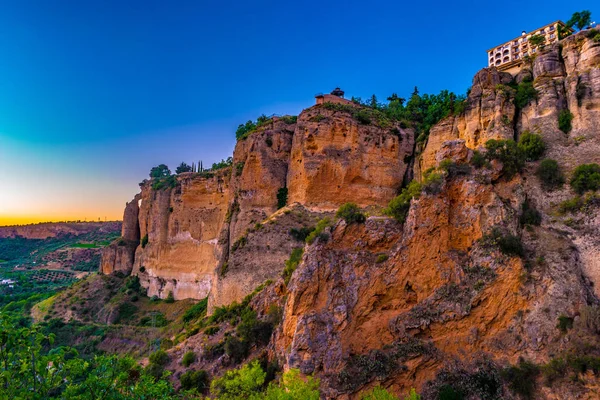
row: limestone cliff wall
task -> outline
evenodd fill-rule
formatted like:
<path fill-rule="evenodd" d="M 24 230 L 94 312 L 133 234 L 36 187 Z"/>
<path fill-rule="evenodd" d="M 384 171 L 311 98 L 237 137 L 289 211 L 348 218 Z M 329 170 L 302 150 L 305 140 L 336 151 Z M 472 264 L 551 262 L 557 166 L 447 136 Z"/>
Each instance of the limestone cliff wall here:
<path fill-rule="evenodd" d="M 213 176 L 205 177 L 190 173 L 181 174 L 178 179 L 178 183 L 174 188 L 153 190 L 148 183 L 142 188 L 139 215 L 140 233 L 143 241 L 147 236 L 147 244 L 138 246 L 135 255 L 133 273 L 140 277 L 141 284 L 148 289 L 148 296 L 166 297 L 171 291 L 176 299 L 189 298 L 199 299 L 208 296 L 214 271 L 219 259 L 220 249 L 218 238 L 227 214 L 229 202 L 229 171 L 219 171 Z"/>
<path fill-rule="evenodd" d="M 347 112 L 329 108 L 325 105 L 318 105 L 305 110 L 299 115 L 292 145 L 290 165 L 287 180 L 290 202 L 298 202 L 308 207 L 326 210 L 334 210 L 346 202 L 354 202 L 362 206 L 375 205 L 384 205 L 395 196 L 402 184 L 408 161 L 413 151 L 414 135 L 412 131 L 403 129 L 399 126 L 380 127 L 373 121 L 368 124 L 361 124 Z"/>

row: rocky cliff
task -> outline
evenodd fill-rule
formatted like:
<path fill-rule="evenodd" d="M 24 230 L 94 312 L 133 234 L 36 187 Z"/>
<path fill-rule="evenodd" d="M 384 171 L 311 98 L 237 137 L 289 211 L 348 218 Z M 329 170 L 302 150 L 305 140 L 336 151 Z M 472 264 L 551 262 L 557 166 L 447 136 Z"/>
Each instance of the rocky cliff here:
<path fill-rule="evenodd" d="M 600 357 L 596 315 L 600 315 L 600 210 L 596 194 L 579 197 L 568 184 L 550 189 L 538 177 L 539 160 L 525 162 L 514 174 L 505 172 L 509 159 L 475 163 L 490 139 L 517 140 L 527 131 L 540 135 L 545 145 L 544 157 L 555 160 L 568 181 L 577 165 L 600 162 L 600 43 L 586 31 L 543 49 L 515 77 L 488 67 L 476 74 L 463 111 L 449 116 L 431 128 L 427 141 L 416 147 L 413 128 L 374 116 L 366 107 L 346 104 L 320 104 L 303 111 L 297 118 L 273 119 L 237 143 L 231 167 L 202 174 L 180 174 L 173 188 L 154 190 L 150 181 L 141 188 L 139 211 L 129 202 L 123 229 L 123 250 L 115 243 L 104 255 L 105 272 L 133 269 L 150 295 L 165 297 L 171 291 L 176 299 L 209 297 L 209 310 L 241 300 L 263 282 L 269 283 L 251 304 L 262 318 L 273 308 L 282 310 L 282 319 L 266 349 L 282 366 L 320 377 L 326 398 L 359 398 L 359 392 L 378 383 L 399 394 L 415 386 L 428 399 L 440 398 L 440 392 L 453 390 L 464 398 L 516 398 L 522 394 L 506 379 L 509 365 L 545 364 L 544 375 L 562 360 L 578 360 L 561 367 L 564 375 L 585 357 Z M 578 382 L 554 379 L 552 389 L 543 386 L 540 371 L 524 379 L 538 385 L 537 398 L 599 398 L 597 377 L 576 372 Z M 383 209 L 413 175 L 424 184 L 401 221 L 387 216 Z M 350 223 L 334 217 L 333 210 L 350 201 L 368 211 L 365 222 Z M 305 252 L 288 282 L 280 276 L 292 251 L 300 247 Z M 332 219 L 320 225 L 318 234 L 305 245 L 304 238 L 324 216 Z M 205 346 L 195 337 L 189 346 Z M 574 204 L 565 212 L 565 199 Z"/>

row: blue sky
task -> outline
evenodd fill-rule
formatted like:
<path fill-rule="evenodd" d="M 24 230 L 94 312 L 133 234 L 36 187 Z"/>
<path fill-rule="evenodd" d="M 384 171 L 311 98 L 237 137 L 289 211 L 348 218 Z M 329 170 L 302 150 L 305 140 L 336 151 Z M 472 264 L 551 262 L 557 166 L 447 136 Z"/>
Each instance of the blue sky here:
<path fill-rule="evenodd" d="M 590 9 L 594 18 L 600 10 L 593 1 L 567 2 L 440 2 L 356 1 L 172 1 L 0 1 L 0 172 L 0 218 L 39 220 L 70 218 L 119 218 L 125 201 L 132 197 L 152 166 L 164 162 L 173 168 L 181 161 L 204 160 L 205 166 L 230 155 L 235 144 L 234 132 L 237 125 L 262 113 L 296 114 L 313 103 L 313 94 L 341 86 L 349 96 L 367 97 L 374 93 L 382 99 L 394 92 L 407 97 L 415 85 L 425 94 L 447 89 L 464 94 L 477 70 L 486 66 L 486 49 L 557 19 L 567 20 L 574 11 Z"/>

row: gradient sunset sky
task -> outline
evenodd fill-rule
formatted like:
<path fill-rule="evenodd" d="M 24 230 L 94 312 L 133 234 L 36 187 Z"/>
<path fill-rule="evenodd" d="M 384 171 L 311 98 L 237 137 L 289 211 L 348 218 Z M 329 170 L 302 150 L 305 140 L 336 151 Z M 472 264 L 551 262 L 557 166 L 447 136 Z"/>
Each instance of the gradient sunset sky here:
<path fill-rule="evenodd" d="M 238 124 L 262 114 L 296 114 L 314 103 L 314 94 L 341 86 L 348 96 L 367 97 L 374 93 L 383 100 L 393 92 L 407 98 L 416 84 L 423 94 L 446 89 L 464 94 L 476 72 L 486 66 L 486 49 L 557 19 L 567 20 L 573 12 L 588 9 L 600 21 L 598 1 L 481 2 L 323 1 L 46 1 L 0 1 L 0 225 L 67 219 L 121 219 L 124 204 L 139 191 L 138 182 L 146 178 L 151 167 L 164 162 L 173 170 L 182 160 L 191 163 L 202 159 L 205 166 L 231 155 L 235 142 L 234 132 Z"/>

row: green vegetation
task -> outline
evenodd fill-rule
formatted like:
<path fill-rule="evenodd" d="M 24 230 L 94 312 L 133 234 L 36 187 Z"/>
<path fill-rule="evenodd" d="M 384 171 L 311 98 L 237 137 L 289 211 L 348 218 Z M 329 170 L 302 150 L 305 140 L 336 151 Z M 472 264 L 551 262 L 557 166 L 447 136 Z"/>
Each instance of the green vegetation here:
<path fill-rule="evenodd" d="M 514 100 L 514 104 L 518 109 L 522 109 L 532 102 L 533 100 L 537 100 L 538 96 L 538 91 L 534 88 L 532 78 L 523 79 L 523 81 L 516 86 L 516 90 Z"/>
<path fill-rule="evenodd" d="M 165 299 L 165 303 L 174 303 L 175 301 L 174 296 L 172 291 L 169 291 L 167 297 Z"/>
<path fill-rule="evenodd" d="M 537 35 L 532 35 L 529 39 L 529 43 L 530 43 L 532 47 L 536 48 L 544 45 L 546 40 L 545 41 L 545 37 L 543 35 L 535 34 Z"/>
<path fill-rule="evenodd" d="M 573 325 L 574 319 L 565 315 L 559 315 L 558 320 L 557 327 L 561 332 L 566 333 L 568 330 L 573 328 Z"/>
<path fill-rule="evenodd" d="M 305 242 L 307 237 L 308 237 L 315 228 L 316 227 L 302 227 L 300 228 L 291 228 L 289 232 L 290 235 L 296 240 L 301 242 Z"/>
<path fill-rule="evenodd" d="M 565 180 L 561 170 L 556 160 L 550 159 L 545 159 L 541 161 L 541 162 L 536 172 L 545 190 L 552 190 L 560 188 L 564 184 Z"/>
<path fill-rule="evenodd" d="M 197 303 L 185 311 L 183 317 L 183 321 L 187 323 L 197 319 L 202 318 L 206 316 L 208 301 L 208 297 L 201 300 Z"/>
<path fill-rule="evenodd" d="M 329 238 L 328 234 L 323 231 L 332 225 L 331 219 L 327 217 L 320 220 L 319 220 L 317 224 L 310 234 L 306 238 L 306 243 L 311 244 L 318 238 L 321 240 L 326 240 Z"/>
<path fill-rule="evenodd" d="M 572 121 L 574 117 L 572 113 L 567 109 L 563 109 L 565 110 L 561 110 L 558 116 L 558 126 L 560 130 L 567 134 L 571 131 L 572 127 Z"/>
<path fill-rule="evenodd" d="M 385 211 L 386 214 L 394 218 L 400 223 L 404 223 L 410 207 L 411 199 L 419 197 L 421 193 L 422 187 L 420 183 L 416 181 L 412 181 L 407 187 L 402 190 L 401 194 L 392 199 L 388 205 Z"/>
<path fill-rule="evenodd" d="M 518 146 L 519 150 L 524 154 L 527 161 L 536 161 L 540 159 L 543 154 L 545 150 L 545 145 L 540 135 L 534 134 L 528 131 L 524 131 L 519 139 Z"/>
<path fill-rule="evenodd" d="M 360 223 L 364 223 L 366 220 L 366 216 L 361 212 L 360 208 L 357 204 L 353 203 L 346 203 L 340 206 L 336 214 L 336 218 L 340 218 L 344 220 L 347 224 Z"/>
<path fill-rule="evenodd" d="M 531 204 L 527 199 L 522 205 L 520 220 L 521 225 L 524 226 L 529 225 L 538 226 L 541 224 L 542 218 L 541 213 L 536 209 Z"/>
<path fill-rule="evenodd" d="M 517 144 L 517 143 L 512 140 L 497 140 L 491 139 L 486 142 L 485 146 L 487 151 L 485 156 L 489 160 L 496 160 L 501 162 L 503 166 L 503 174 L 509 179 L 521 171 L 525 163 L 525 156 Z"/>
<path fill-rule="evenodd" d="M 158 179 L 167 177 L 171 175 L 171 171 L 169 170 L 168 166 L 164 164 L 161 164 L 157 166 L 152 168 L 151 167 L 150 176 L 152 178 Z"/>
<path fill-rule="evenodd" d="M 0 336 L 2 340 L 1 354 L 3 361 L 0 367 L 0 378 L 3 398 L 20 399 L 97 399 L 100 393 L 111 394 L 111 399 L 169 398 L 175 394 L 171 385 L 161 377 L 155 378 L 147 373 L 131 357 L 97 356 L 88 360 L 81 358 L 76 350 L 66 347 L 53 347 L 54 335 L 43 333 L 39 327 L 23 327 L 17 325 L 10 319 L 3 315 L 0 319 Z"/>
<path fill-rule="evenodd" d="M 382 263 L 388 260 L 389 256 L 387 254 L 383 253 L 381 254 L 379 254 L 376 259 L 376 263 Z"/>
<path fill-rule="evenodd" d="M 319 400 L 319 381 L 311 377 L 301 378 L 298 370 L 292 369 L 283 374 L 278 385 L 273 382 L 267 384 L 268 372 L 263 369 L 257 360 L 238 369 L 229 370 L 220 378 L 215 379 L 211 384 L 211 392 L 216 395 L 218 399 L 227 400 L 282 400 L 286 399 L 293 400 Z"/>
<path fill-rule="evenodd" d="M 521 359 L 517 366 L 510 366 L 502 371 L 502 376 L 508 383 L 511 390 L 526 399 L 533 399 L 536 387 L 536 378 L 539 374 L 540 371 L 538 366 L 532 363 Z"/>
<path fill-rule="evenodd" d="M 148 243 L 148 234 L 147 234 L 143 236 L 141 240 L 141 244 L 142 248 L 145 248 Z"/>
<path fill-rule="evenodd" d="M 283 275 L 286 286 L 289 282 L 291 276 L 301 261 L 303 254 L 304 250 L 302 247 L 293 249 L 289 259 L 285 261 L 285 267 L 283 271 Z"/>
<path fill-rule="evenodd" d="M 485 247 L 497 247 L 504 255 L 523 257 L 524 255 L 524 249 L 520 237 L 504 232 L 500 228 L 494 227 L 491 232 L 483 236 L 480 240 Z"/>
<path fill-rule="evenodd" d="M 278 190 L 277 195 L 277 209 L 281 209 L 287 205 L 288 193 L 288 189 L 287 187 L 283 187 Z"/>
<path fill-rule="evenodd" d="M 471 169 L 470 165 L 466 164 L 458 164 L 453 161 L 449 159 L 445 159 L 439 164 L 438 169 L 444 172 L 445 176 L 449 179 L 453 179 L 454 177 L 468 175 L 471 173 Z M 431 181 L 431 173 L 426 178 Z"/>
<path fill-rule="evenodd" d="M 575 170 L 572 177 L 570 182 L 571 186 L 577 193 L 582 194 L 588 191 L 595 191 L 600 189 L 600 165 L 593 163 L 591 164 L 583 164 L 578 166 Z"/>
<path fill-rule="evenodd" d="M 360 400 L 401 400 L 398 397 L 390 393 L 379 385 L 377 385 L 372 389 L 361 394 Z M 410 393 L 403 400 L 421 400 L 421 396 L 416 393 L 415 389 L 411 389 Z"/>
<path fill-rule="evenodd" d="M 214 163 L 212 164 L 211 171 L 217 171 L 217 170 L 229 167 L 233 164 L 233 159 L 232 157 L 228 157 L 227 159 L 219 161 L 220 162 Z"/>
<path fill-rule="evenodd" d="M 237 176 L 241 176 L 242 174 L 245 163 L 243 162 L 237 162 L 235 165 L 235 175 Z"/>
<path fill-rule="evenodd" d="M 569 27 L 576 27 L 581 30 L 589 26 L 592 22 L 591 17 L 591 12 L 588 10 L 584 10 L 582 11 L 573 13 L 572 17 L 565 23 Z"/>
<path fill-rule="evenodd" d="M 236 140 L 244 140 L 257 130 L 259 128 L 268 124 L 272 122 L 272 118 L 267 117 L 267 116 L 263 114 L 257 118 L 256 122 L 250 120 L 243 124 L 239 125 L 236 131 Z"/>
<path fill-rule="evenodd" d="M 182 162 L 176 169 L 176 174 L 179 174 L 187 172 L 192 172 L 192 167 L 184 162 Z"/>
<path fill-rule="evenodd" d="M 208 373 L 204 370 L 189 370 L 184 373 L 180 376 L 180 380 L 181 386 L 184 390 L 196 390 L 200 393 L 204 393 L 208 390 L 209 386 L 209 378 Z"/>

